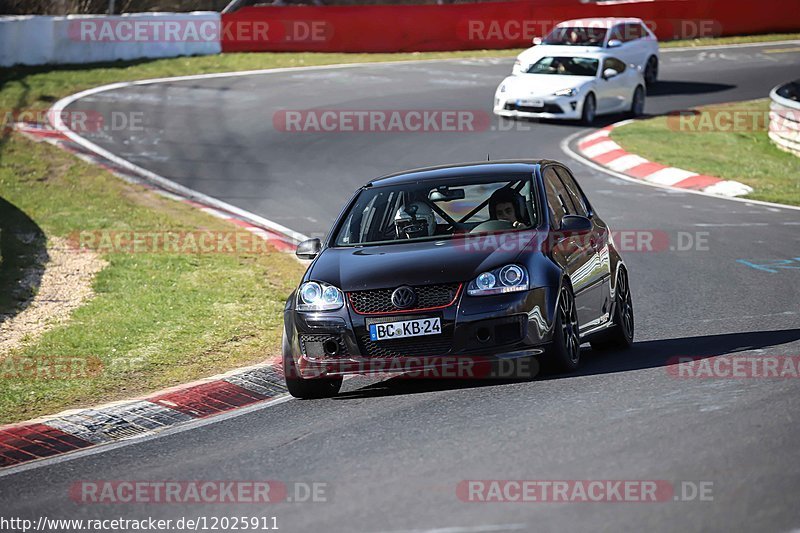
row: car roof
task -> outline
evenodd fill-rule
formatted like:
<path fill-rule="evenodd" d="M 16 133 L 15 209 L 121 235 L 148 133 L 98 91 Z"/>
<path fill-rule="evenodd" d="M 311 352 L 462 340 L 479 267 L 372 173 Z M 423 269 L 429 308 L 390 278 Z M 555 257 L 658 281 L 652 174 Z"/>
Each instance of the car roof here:
<path fill-rule="evenodd" d="M 618 24 L 629 23 L 644 23 L 640 18 L 623 18 L 607 17 L 605 18 L 587 18 L 570 20 L 559 23 L 556 27 L 590 27 L 611 29 L 614 26 Z"/>
<path fill-rule="evenodd" d="M 378 187 L 405 184 L 428 180 L 436 180 L 461 177 L 465 178 L 483 176 L 494 174 L 501 175 L 527 173 L 534 173 L 538 166 L 557 162 L 548 160 L 500 160 L 492 161 L 467 163 L 425 167 L 386 175 L 375 179 L 369 182 L 365 187 Z"/>

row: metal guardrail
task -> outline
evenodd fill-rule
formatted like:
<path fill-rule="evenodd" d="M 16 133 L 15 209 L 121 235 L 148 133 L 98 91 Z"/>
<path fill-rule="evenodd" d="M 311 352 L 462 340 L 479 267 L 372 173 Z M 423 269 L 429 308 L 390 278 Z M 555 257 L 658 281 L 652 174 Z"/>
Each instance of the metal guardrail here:
<path fill-rule="evenodd" d="M 780 86 L 772 90 L 771 95 L 769 137 L 778 148 L 800 157 L 800 79 Z"/>

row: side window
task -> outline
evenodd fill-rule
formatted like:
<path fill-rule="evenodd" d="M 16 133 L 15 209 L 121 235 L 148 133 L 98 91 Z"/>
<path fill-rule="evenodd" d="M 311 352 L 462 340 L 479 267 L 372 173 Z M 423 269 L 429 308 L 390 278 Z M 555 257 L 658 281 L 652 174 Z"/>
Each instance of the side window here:
<path fill-rule="evenodd" d="M 615 25 L 611 30 L 608 39 L 608 41 L 614 40 L 618 40 L 624 43 L 625 42 L 624 29 L 624 25 Z"/>
<path fill-rule="evenodd" d="M 588 203 L 570 173 L 564 167 L 556 167 L 556 170 L 564 185 L 572 203 L 575 208 L 574 214 L 576 214 L 587 217 L 589 216 L 589 208 Z"/>
<path fill-rule="evenodd" d="M 626 69 L 625 63 L 615 58 L 606 58 L 604 61 L 602 72 L 605 72 L 605 70 L 610 69 L 616 70 L 618 73 L 622 74 Z"/>
<path fill-rule="evenodd" d="M 629 42 L 634 41 L 639 39 L 643 36 L 642 32 L 643 30 L 640 24 L 636 23 L 634 24 L 626 24 L 624 27 L 624 42 Z"/>
<path fill-rule="evenodd" d="M 571 213 L 573 208 L 568 194 L 553 167 L 549 167 L 544 170 L 543 176 L 547 199 L 548 206 L 552 220 L 553 227 L 560 228 L 561 219 L 566 215 Z"/>

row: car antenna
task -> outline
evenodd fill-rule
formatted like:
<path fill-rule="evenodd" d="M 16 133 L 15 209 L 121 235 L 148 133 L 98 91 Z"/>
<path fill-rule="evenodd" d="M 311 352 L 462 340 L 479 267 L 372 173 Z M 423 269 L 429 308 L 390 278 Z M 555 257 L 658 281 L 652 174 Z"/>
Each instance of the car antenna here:
<path fill-rule="evenodd" d="M 490 160 L 490 155 L 491 154 L 487 153 L 487 162 L 491 161 Z"/>

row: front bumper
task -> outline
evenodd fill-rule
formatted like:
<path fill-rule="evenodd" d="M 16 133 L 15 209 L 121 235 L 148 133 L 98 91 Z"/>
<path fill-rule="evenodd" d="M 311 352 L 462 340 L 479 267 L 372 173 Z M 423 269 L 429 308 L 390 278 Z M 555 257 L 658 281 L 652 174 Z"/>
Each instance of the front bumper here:
<path fill-rule="evenodd" d="M 496 97 L 493 110 L 496 115 L 512 118 L 532 118 L 570 120 L 579 120 L 582 116 L 582 103 L 578 96 L 570 97 L 549 96 L 542 98 L 537 98 L 543 105 L 534 106 L 522 99 Z"/>
<path fill-rule="evenodd" d="M 524 292 L 480 297 L 472 297 L 462 294 L 454 304 L 444 309 L 381 316 L 357 314 L 348 303 L 339 311 L 324 313 L 308 313 L 287 309 L 285 315 L 288 348 L 301 377 L 309 377 L 381 373 L 402 373 L 461 364 L 466 361 L 477 362 L 524 357 L 541 353 L 544 345 L 551 341 L 553 316 L 557 291 L 544 286 Z M 404 320 L 440 316 L 442 327 L 442 334 L 396 340 L 370 341 L 368 331 L 369 324 L 381 321 Z"/>

